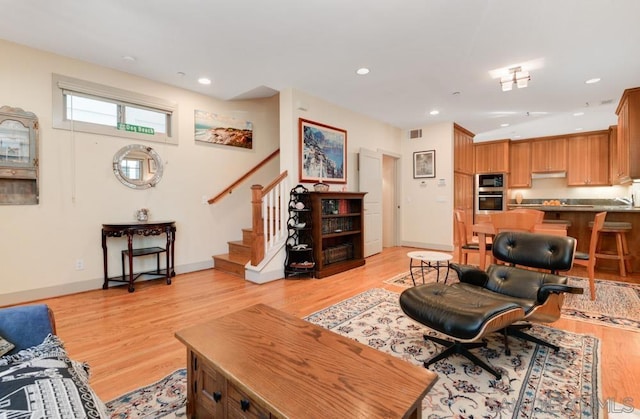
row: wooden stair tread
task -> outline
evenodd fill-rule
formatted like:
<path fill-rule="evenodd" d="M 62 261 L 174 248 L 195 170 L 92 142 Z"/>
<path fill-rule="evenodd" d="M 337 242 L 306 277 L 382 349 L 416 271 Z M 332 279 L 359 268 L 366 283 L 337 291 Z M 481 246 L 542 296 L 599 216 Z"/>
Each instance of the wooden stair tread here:
<path fill-rule="evenodd" d="M 216 255 L 213 256 L 214 259 L 218 259 L 223 260 L 234 263 L 236 263 L 244 265 L 250 260 L 250 257 L 248 258 L 242 255 L 238 255 L 227 253 L 226 254 Z"/>
<path fill-rule="evenodd" d="M 237 276 L 245 279 L 245 265 L 249 260 L 248 258 L 240 256 L 231 255 L 227 253 L 228 254 L 215 255 L 213 256 L 214 264 L 214 269 L 226 272 Z"/>

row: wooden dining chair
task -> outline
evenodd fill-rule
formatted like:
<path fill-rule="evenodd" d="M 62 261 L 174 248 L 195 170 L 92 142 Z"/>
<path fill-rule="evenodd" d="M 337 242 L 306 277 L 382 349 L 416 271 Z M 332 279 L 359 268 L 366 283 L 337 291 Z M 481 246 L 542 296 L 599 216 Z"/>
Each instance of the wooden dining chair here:
<path fill-rule="evenodd" d="M 527 213 L 511 211 L 506 211 L 502 212 L 494 213 L 490 215 L 493 226 L 496 234 L 503 231 L 516 231 L 533 232 L 535 227 L 538 222 L 539 215 L 535 213 Z"/>
<path fill-rule="evenodd" d="M 607 212 L 601 212 L 595 215 L 590 241 L 589 246 L 589 253 L 579 252 L 575 252 L 574 259 L 574 264 L 577 265 L 586 267 L 588 272 L 591 300 L 596 300 L 595 287 L 595 271 L 597 246 L 600 232 L 603 227 Z"/>
<path fill-rule="evenodd" d="M 468 254 L 470 253 L 479 254 L 480 250 L 480 243 L 469 240 L 468 232 L 466 227 L 465 216 L 465 211 L 457 209 L 454 212 L 454 217 L 458 242 L 457 253 L 457 259 L 459 263 L 468 264 Z M 489 255 L 490 255 L 491 245 L 492 244 L 488 243 L 483 245 L 485 245 Z"/>
<path fill-rule="evenodd" d="M 543 222 L 544 217 L 545 213 L 544 211 L 527 208 L 516 208 L 518 209 L 509 210 L 512 212 L 528 214 L 534 214 L 538 217 L 536 219 L 538 224 L 542 224 Z"/>

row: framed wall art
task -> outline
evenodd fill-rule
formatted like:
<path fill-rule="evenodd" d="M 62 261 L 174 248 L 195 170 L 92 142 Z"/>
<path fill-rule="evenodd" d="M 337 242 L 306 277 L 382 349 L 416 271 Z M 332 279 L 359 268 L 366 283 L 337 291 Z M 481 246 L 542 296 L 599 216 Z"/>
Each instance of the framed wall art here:
<path fill-rule="evenodd" d="M 195 110 L 195 141 L 243 148 L 252 149 L 252 138 L 253 126 L 251 122 L 217 114 L 199 110 Z"/>
<path fill-rule="evenodd" d="M 299 170 L 301 182 L 338 183 L 346 183 L 346 163 L 347 141 L 347 131 L 342 129 L 299 118 Z"/>
<path fill-rule="evenodd" d="M 414 172 L 413 177 L 417 179 L 418 178 L 435 178 L 435 150 L 430 150 L 426 151 L 413 152 L 413 166 Z"/>

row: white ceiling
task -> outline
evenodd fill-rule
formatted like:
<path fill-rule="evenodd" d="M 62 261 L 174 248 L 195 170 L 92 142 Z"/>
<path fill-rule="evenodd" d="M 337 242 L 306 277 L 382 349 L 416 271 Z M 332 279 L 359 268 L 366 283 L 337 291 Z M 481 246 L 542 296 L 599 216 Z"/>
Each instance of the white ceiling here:
<path fill-rule="evenodd" d="M 602 129 L 616 123 L 615 109 L 624 89 L 640 86 L 640 1 L 636 0 L 253 0 L 82 0 L 0 0 L 3 12 L 0 35 L 2 39 L 109 67 L 226 100 L 264 96 L 291 86 L 335 104 L 407 130 L 442 121 L 454 121 L 476 134 L 476 140 L 541 136 Z M 539 68 L 531 70 L 530 87 L 502 93 L 498 80 L 491 78 L 488 71 L 524 62 L 538 62 Z M 214 80 L 211 86 L 200 86 L 195 80 L 204 75 Z M 364 65 L 372 70 L 368 76 L 356 76 L 355 70 Z M 590 86 L 583 82 L 593 76 L 603 80 Z M 439 109 L 439 116 L 428 115 L 431 109 Z M 123 60 L 124 56 L 135 57 L 135 61 Z M 576 112 L 585 112 L 581 117 L 572 116 Z"/>

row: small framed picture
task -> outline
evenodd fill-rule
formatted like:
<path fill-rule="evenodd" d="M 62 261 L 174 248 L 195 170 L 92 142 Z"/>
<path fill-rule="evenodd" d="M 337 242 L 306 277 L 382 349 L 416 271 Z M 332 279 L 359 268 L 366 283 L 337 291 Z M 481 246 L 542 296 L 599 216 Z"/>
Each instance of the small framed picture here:
<path fill-rule="evenodd" d="M 413 152 L 413 166 L 414 172 L 413 177 L 417 179 L 418 178 L 435 178 L 435 150 L 430 150 L 426 151 Z"/>

